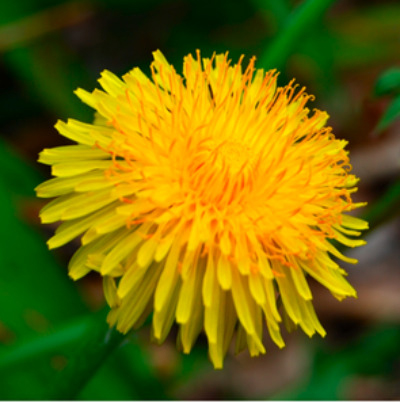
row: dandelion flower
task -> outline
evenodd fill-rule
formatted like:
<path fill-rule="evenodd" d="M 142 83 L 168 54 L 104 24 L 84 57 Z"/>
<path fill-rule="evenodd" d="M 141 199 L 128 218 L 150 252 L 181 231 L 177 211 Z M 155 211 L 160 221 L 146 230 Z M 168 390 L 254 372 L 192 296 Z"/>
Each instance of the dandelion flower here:
<path fill-rule="evenodd" d="M 362 205 L 352 202 L 351 195 L 356 189 L 357 178 L 352 173 L 345 141 L 336 139 L 326 124 L 329 115 L 319 110 L 310 111 L 305 104 L 313 98 L 291 81 L 286 87 L 277 87 L 277 72 L 256 69 L 254 57 L 244 69 L 242 59 L 233 65 L 226 54 L 213 55 L 210 59 L 189 55 L 184 58 L 182 76 L 169 64 L 160 51 L 155 51 L 149 78 L 136 67 L 120 79 L 107 70 L 103 72 L 99 81 L 103 89 L 90 92 L 78 89 L 76 95 L 97 112 L 93 125 L 71 120 L 55 124 L 59 133 L 77 144 L 43 150 L 38 161 L 52 166 L 53 177 L 36 188 L 39 197 L 55 197 L 40 213 L 43 224 L 64 220 L 48 243 L 50 248 L 60 247 L 80 235 L 82 244 L 70 261 L 69 274 L 75 281 L 93 270 L 102 275 L 105 297 L 110 307 L 108 323 L 124 333 L 140 326 L 152 312 L 152 337 L 159 343 L 166 338 L 174 321 L 179 325 L 178 342 L 184 353 L 189 353 L 199 333 L 204 330 L 208 340 L 210 358 L 215 368 L 222 368 L 224 356 L 234 336 L 237 352 L 247 347 L 252 356 L 265 353 L 262 333 L 267 331 L 279 348 L 285 346 L 280 332 L 281 324 L 300 326 L 307 335 L 326 335 L 314 312 L 307 276 L 311 276 L 329 290 L 339 300 L 357 293 L 344 277 L 346 273 L 331 257 L 353 263 L 358 262 L 341 254 L 335 244 L 339 243 L 352 247 L 363 245 L 365 241 L 354 239 L 368 224 L 346 213 Z"/>

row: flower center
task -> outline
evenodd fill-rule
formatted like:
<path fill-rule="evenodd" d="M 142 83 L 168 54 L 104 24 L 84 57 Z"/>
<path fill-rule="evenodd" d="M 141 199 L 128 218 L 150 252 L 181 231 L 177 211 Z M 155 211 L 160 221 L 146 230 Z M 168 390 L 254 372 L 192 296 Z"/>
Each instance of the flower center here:
<path fill-rule="evenodd" d="M 246 145 L 236 141 L 225 141 L 218 145 L 215 150 L 217 153 L 215 164 L 221 169 L 228 167 L 229 170 L 233 173 L 237 173 L 247 165 L 251 165 L 254 159 L 254 155 L 250 147 Z"/>

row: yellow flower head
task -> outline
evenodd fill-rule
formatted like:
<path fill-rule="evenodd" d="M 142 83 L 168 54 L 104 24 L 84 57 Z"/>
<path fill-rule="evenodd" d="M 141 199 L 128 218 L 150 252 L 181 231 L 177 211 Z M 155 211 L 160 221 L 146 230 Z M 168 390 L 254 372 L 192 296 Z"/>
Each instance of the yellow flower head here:
<path fill-rule="evenodd" d="M 352 203 L 351 197 L 357 178 L 349 173 L 351 168 L 343 140 L 337 140 L 325 124 L 329 115 L 318 110 L 311 112 L 305 105 L 312 97 L 291 82 L 286 87 L 276 87 L 277 73 L 254 68 L 254 57 L 243 70 L 242 59 L 232 66 L 227 54 L 214 55 L 211 59 L 189 56 L 184 58 L 182 75 L 178 74 L 158 50 L 151 65 L 151 79 L 135 68 L 120 79 L 105 70 L 99 81 L 103 89 L 89 93 L 79 88 L 76 93 L 81 100 L 97 111 L 95 123 L 87 124 L 74 120 L 57 123 L 56 127 L 61 134 L 78 144 L 43 150 L 39 160 L 51 166 L 54 177 L 36 188 L 39 197 L 57 197 L 43 208 L 40 215 L 43 223 L 64 221 L 48 243 L 50 248 L 58 247 L 81 235 L 82 245 L 70 261 L 69 274 L 75 280 L 94 270 L 102 275 L 106 300 L 111 308 L 107 321 L 123 333 L 140 325 L 152 313 L 152 336 L 162 343 L 175 320 L 180 326 L 178 340 L 184 352 L 189 353 L 199 333 L 204 329 L 208 339 L 210 358 L 217 369 L 223 366 L 223 359 L 235 333 L 237 351 L 247 346 L 252 356 L 264 353 L 263 336 L 264 326 L 278 347 L 284 347 L 279 324 L 298 325 L 310 336 L 317 332 L 323 336 L 325 332 L 316 317 L 306 276 L 310 275 L 330 290 L 337 299 L 357 294 L 344 277 L 345 273 L 331 257 L 355 263 L 337 250 L 331 240 L 353 247 L 365 243 L 347 236 L 358 236 L 368 223 L 344 213 L 361 205 Z M 277 296 L 281 298 L 281 308 L 277 307 Z"/>

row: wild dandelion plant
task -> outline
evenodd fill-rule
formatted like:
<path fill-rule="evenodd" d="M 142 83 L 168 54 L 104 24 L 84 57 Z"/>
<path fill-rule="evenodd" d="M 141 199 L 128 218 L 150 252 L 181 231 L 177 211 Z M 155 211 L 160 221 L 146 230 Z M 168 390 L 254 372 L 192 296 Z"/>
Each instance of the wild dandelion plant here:
<path fill-rule="evenodd" d="M 189 55 L 184 58 L 182 75 L 178 74 L 158 50 L 151 65 L 151 79 L 136 67 L 121 79 L 105 70 L 99 81 L 103 88 L 90 93 L 78 88 L 76 95 L 97 112 L 93 125 L 71 120 L 57 123 L 56 127 L 61 134 L 78 144 L 43 150 L 39 161 L 52 166 L 53 177 L 36 188 L 39 197 L 56 197 L 41 210 L 42 223 L 64 221 L 48 243 L 50 248 L 60 247 L 80 235 L 82 244 L 69 263 L 69 274 L 75 281 L 93 270 L 103 275 L 104 295 L 110 307 L 108 323 L 124 333 L 139 327 L 152 312 L 152 337 L 160 343 L 166 338 L 174 321 L 180 325 L 178 339 L 184 353 L 189 353 L 199 333 L 204 329 L 208 339 L 210 358 L 215 368 L 222 368 L 225 355 L 235 333 L 237 352 L 247 347 L 252 357 L 266 352 L 263 342 L 264 327 L 278 347 L 285 346 L 280 331 L 282 321 L 290 327 L 299 325 L 307 335 L 326 335 L 314 311 L 311 292 L 306 277 L 310 275 L 327 288 L 339 300 L 357 294 L 332 256 L 354 264 L 357 260 L 343 256 L 331 240 L 353 247 L 363 245 L 365 241 L 352 238 L 368 227 L 367 223 L 346 213 L 364 204 L 352 202 L 351 195 L 356 189 L 357 178 L 352 173 L 345 141 L 336 139 L 327 125 L 328 114 L 319 110 L 309 111 L 306 104 L 314 98 L 292 82 L 284 87 L 277 87 L 277 73 L 255 68 L 254 57 L 243 69 L 242 58 L 233 66 L 226 54 L 215 55 L 210 59 Z M 283 306 L 276 306 L 279 296 Z"/>

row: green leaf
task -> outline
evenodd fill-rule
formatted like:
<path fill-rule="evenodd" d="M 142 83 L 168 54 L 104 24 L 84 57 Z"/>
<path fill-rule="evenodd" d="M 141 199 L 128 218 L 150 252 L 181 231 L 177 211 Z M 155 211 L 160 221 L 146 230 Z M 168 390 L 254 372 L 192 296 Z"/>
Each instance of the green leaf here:
<path fill-rule="evenodd" d="M 19 342 L 8 347 L 0 347 L 0 372 L 4 371 L 19 365 L 24 365 L 31 360 L 36 360 L 48 354 L 52 354 L 61 350 L 67 345 L 76 343 L 82 337 L 90 323 L 87 316 L 62 325 L 46 334 L 35 335 L 25 340 Z"/>
<path fill-rule="evenodd" d="M 400 198 L 400 179 L 391 185 L 381 196 L 381 197 L 372 204 L 363 215 L 362 218 L 369 222 L 370 230 L 372 230 L 380 224 L 386 221 L 390 218 L 394 219 L 400 212 L 399 208 Z"/>
<path fill-rule="evenodd" d="M 56 400 L 65 399 L 134 399 L 164 399 L 165 395 L 162 386 L 148 362 L 149 358 L 140 345 L 136 334 L 124 335 L 120 333 L 114 328 L 109 328 L 106 319 L 107 308 L 90 318 L 91 325 L 87 327 L 75 351 L 70 355 L 67 365 L 63 371 L 59 372 L 48 391 L 42 397 Z"/>
<path fill-rule="evenodd" d="M 74 399 L 84 387 L 107 358 L 118 346 L 120 346 L 125 337 L 114 328 L 110 328 L 106 322 L 105 314 L 105 310 L 92 317 L 91 324 L 82 338 L 81 344 L 69 359 L 68 363 L 64 370 L 59 373 L 49 390 L 46 390 L 43 396 L 54 400 L 67 399 Z"/>
<path fill-rule="evenodd" d="M 354 376 L 361 375 L 365 376 L 372 375 L 386 375 L 391 373 L 400 353 L 400 345 L 399 341 L 400 331 L 400 325 L 382 324 L 372 328 L 356 340 L 343 347 L 333 348 L 322 342 L 316 342 L 313 354 L 313 361 L 309 378 L 305 379 L 303 384 L 275 395 L 271 399 L 282 400 L 338 400 L 347 399 L 345 386 L 348 379 Z"/>
<path fill-rule="evenodd" d="M 46 331 L 66 318 L 71 318 L 77 314 L 87 311 L 74 284 L 68 277 L 65 269 L 60 266 L 46 247 L 44 238 L 22 221 L 20 212 L 24 202 L 26 194 L 33 192 L 34 186 L 38 184 L 39 175 L 35 173 L 23 160 L 14 155 L 4 143 L 0 141 L 0 160 L 8 163 L 0 172 L 0 218 L 2 223 L 0 227 L 0 240 L 2 247 L 2 251 L 0 255 L 0 303 L 2 307 L 1 321 L 6 328 L 18 337 Z"/>
<path fill-rule="evenodd" d="M 140 342 L 140 336 L 135 336 L 134 332 L 122 346 L 114 352 L 82 390 L 78 395 L 78 400 L 163 400 L 170 399 L 166 393 L 167 384 L 157 377 L 157 370 L 151 363 L 150 353 L 149 348 Z"/>
<path fill-rule="evenodd" d="M 11 146 L 1 139 L 0 140 L 0 180 L 8 190 L 9 195 L 22 196 L 35 196 L 34 187 L 38 185 L 43 178 L 33 166 L 25 162 L 16 152 Z M 10 171 L 14 173 L 11 175 L 7 173 Z"/>
<path fill-rule="evenodd" d="M 35 350 L 46 348 L 40 340 L 39 335 L 51 333 L 56 326 L 61 325 L 66 319 L 70 319 L 88 311 L 83 303 L 75 285 L 67 276 L 66 269 L 56 262 L 53 254 L 46 248 L 44 236 L 23 222 L 22 212 L 28 197 L 33 196 L 33 189 L 41 179 L 39 174 L 13 152 L 11 148 L 0 140 L 0 242 L 1 246 L 0 261 L 0 303 L 1 307 L 0 322 L 0 343 L 0 355 L 4 359 L 3 363 L 12 363 L 13 367 L 2 372 L 0 376 L 0 399 L 34 399 L 38 397 L 57 368 L 57 362 L 62 361 L 65 350 L 61 350 L 58 356 L 48 353 L 35 355 Z M 21 349 L 13 349 L 12 342 L 16 345 L 26 345 Z M 29 345 L 24 343 L 32 339 L 36 342 Z M 33 360 L 32 355 L 36 356 Z"/>
<path fill-rule="evenodd" d="M 84 106 L 72 92 L 78 87 L 90 87 L 94 83 L 88 78 L 88 74 L 78 60 L 74 59 L 73 55 L 69 54 L 61 43 L 57 35 L 53 35 L 52 40 L 40 41 L 34 43 L 29 46 L 12 49 L 4 54 L 4 63 L 11 69 L 22 85 L 26 87 L 32 96 L 38 100 L 48 110 L 53 112 L 59 117 L 65 119 L 71 116 L 78 119 L 86 121 L 90 121 L 93 114 L 89 107 Z"/>
<path fill-rule="evenodd" d="M 400 96 L 398 96 L 394 99 L 393 99 L 384 113 L 377 125 L 375 130 L 378 134 L 384 130 L 391 124 L 399 117 L 400 117 Z"/>
<path fill-rule="evenodd" d="M 290 12 L 290 2 L 287 0 L 282 0 L 278 1 L 274 0 L 251 0 L 256 9 L 261 12 L 267 17 L 266 20 L 269 23 L 272 18 L 277 24 L 279 28 L 282 25 L 288 16 Z"/>
<path fill-rule="evenodd" d="M 377 96 L 392 94 L 396 94 L 400 93 L 400 68 L 393 68 L 386 71 L 380 76 L 376 82 L 374 89 L 374 94 Z"/>
<path fill-rule="evenodd" d="M 293 51 L 295 47 L 301 40 L 305 34 L 305 33 L 309 31 L 313 24 L 319 20 L 330 6 L 334 3 L 334 0 L 306 0 L 289 15 L 284 25 L 276 37 L 260 58 L 260 65 L 266 68 L 281 68 L 287 60 L 289 56 Z"/>
<path fill-rule="evenodd" d="M 0 49 L 3 53 L 3 63 L 14 73 L 20 84 L 26 87 L 35 103 L 41 103 L 48 110 L 53 112 L 60 118 L 74 117 L 79 119 L 88 120 L 92 118 L 92 112 L 79 101 L 72 93 L 78 87 L 86 87 L 93 85 L 94 77 L 92 78 L 80 60 L 69 49 L 62 37 L 61 30 L 67 20 L 70 25 L 74 24 L 74 20 L 92 9 L 83 2 L 65 2 L 61 0 L 22 0 L 11 2 L 0 2 Z"/>

